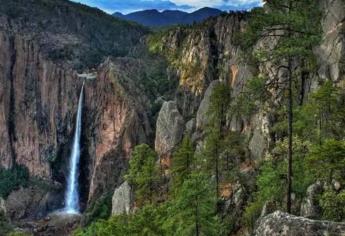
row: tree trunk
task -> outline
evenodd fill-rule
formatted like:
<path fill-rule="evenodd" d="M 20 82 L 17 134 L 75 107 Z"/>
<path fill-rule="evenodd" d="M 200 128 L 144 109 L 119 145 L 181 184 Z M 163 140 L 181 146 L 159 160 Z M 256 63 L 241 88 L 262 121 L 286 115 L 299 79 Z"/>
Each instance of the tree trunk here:
<path fill-rule="evenodd" d="M 216 173 L 215 172 L 216 177 L 215 175 L 216 179 L 216 195 L 218 199 L 219 195 L 219 169 L 218 150 L 216 156 L 215 162 L 216 160 L 215 167 L 215 171 Z"/>
<path fill-rule="evenodd" d="M 293 141 L 293 126 L 292 128 L 293 122 L 293 103 L 292 82 L 292 65 L 291 59 L 289 59 L 288 72 L 288 85 L 288 136 L 288 168 L 287 183 L 288 181 L 287 188 L 287 212 L 291 214 L 291 208 L 292 202 L 291 204 L 292 183 L 292 176 L 293 174 L 292 169 Z"/>

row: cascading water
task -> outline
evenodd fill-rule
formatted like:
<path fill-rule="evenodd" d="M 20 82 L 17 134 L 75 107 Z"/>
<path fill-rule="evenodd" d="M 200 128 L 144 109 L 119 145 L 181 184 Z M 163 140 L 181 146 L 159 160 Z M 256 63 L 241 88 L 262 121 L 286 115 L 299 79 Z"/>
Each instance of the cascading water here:
<path fill-rule="evenodd" d="M 64 212 L 68 213 L 73 214 L 79 213 L 79 204 L 78 181 L 78 171 L 80 156 L 80 141 L 82 125 L 82 110 L 84 83 L 83 83 L 80 94 L 79 98 L 77 115 L 76 122 L 76 126 L 74 136 L 72 151 L 71 153 L 69 167 L 69 174 L 67 182 L 67 187 L 65 195 L 65 207 Z"/>

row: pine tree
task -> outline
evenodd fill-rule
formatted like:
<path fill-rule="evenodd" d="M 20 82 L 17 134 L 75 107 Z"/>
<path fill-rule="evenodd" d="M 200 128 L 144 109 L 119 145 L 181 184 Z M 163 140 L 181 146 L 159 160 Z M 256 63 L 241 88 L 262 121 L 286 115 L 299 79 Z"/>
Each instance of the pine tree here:
<path fill-rule="evenodd" d="M 156 153 L 146 144 L 142 144 L 135 147 L 132 154 L 131 158 L 129 162 L 129 169 L 126 178 L 134 187 L 135 191 L 135 195 L 137 203 L 140 206 L 148 202 L 152 203 L 154 199 L 154 192 L 159 180 L 159 172 L 156 163 L 158 158 Z"/>
<path fill-rule="evenodd" d="M 309 169 L 315 174 L 317 178 L 327 181 L 331 183 L 334 178 L 340 180 L 344 180 L 345 176 L 344 170 L 345 168 L 345 141 L 338 141 L 333 139 L 329 139 L 324 142 L 321 146 L 317 145 L 313 148 L 308 158 Z"/>
<path fill-rule="evenodd" d="M 224 142 L 226 123 L 226 119 L 227 113 L 229 109 L 230 103 L 230 91 L 229 87 L 225 84 L 221 83 L 215 87 L 211 96 L 210 102 L 210 106 L 208 112 L 209 119 L 209 123 L 206 129 L 205 146 L 204 145 L 203 155 L 206 160 L 206 169 L 211 172 L 211 174 L 215 176 L 216 185 L 216 193 L 218 198 L 219 192 L 219 188 L 221 176 L 221 154 L 224 149 L 223 140 Z"/>
<path fill-rule="evenodd" d="M 198 173 L 193 173 L 189 179 L 185 180 L 183 184 L 179 190 L 175 200 L 172 202 L 171 206 L 168 210 L 169 215 L 167 221 L 165 222 L 165 226 L 168 235 L 191 235 L 199 236 L 203 235 L 212 236 L 216 236 L 220 235 L 221 227 L 220 221 L 216 215 L 216 199 L 212 193 L 210 183 L 206 175 Z"/>
<path fill-rule="evenodd" d="M 189 137 L 187 136 L 185 137 L 184 137 L 180 146 L 176 151 L 173 156 L 172 161 L 172 176 L 173 188 L 174 190 L 178 190 L 182 185 L 185 180 L 188 179 L 194 168 L 195 163 L 194 162 L 194 152 L 192 143 Z"/>
<path fill-rule="evenodd" d="M 299 78 L 303 80 L 310 67 L 315 63 L 312 48 L 320 42 L 320 13 L 313 0 L 266 0 L 264 8 L 259 8 L 253 11 L 246 32 L 243 36 L 243 40 L 247 46 L 255 44 L 258 40 L 269 39 L 274 39 L 270 47 L 257 49 L 255 52 L 256 59 L 260 62 L 269 62 L 277 67 L 276 77 L 274 82 L 271 81 L 268 85 L 282 84 L 278 75 L 282 72 L 286 73 L 284 84 L 281 88 L 287 89 L 288 143 L 288 170 L 287 199 L 287 211 L 291 212 L 292 174 L 293 116 L 293 85 L 294 79 Z M 297 61 L 299 66 L 295 66 Z"/>

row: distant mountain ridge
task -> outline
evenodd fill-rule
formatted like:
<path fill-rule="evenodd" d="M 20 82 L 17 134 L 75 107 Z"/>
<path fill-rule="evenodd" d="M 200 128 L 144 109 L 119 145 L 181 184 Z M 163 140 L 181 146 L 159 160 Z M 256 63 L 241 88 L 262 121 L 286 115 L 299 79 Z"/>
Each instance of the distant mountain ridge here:
<path fill-rule="evenodd" d="M 194 12 L 190 13 L 185 12 L 177 10 L 167 10 L 160 12 L 157 10 L 146 10 L 135 12 L 125 15 L 121 13 L 117 12 L 112 15 L 125 20 L 133 21 L 146 26 L 153 27 L 160 27 L 179 24 L 191 24 L 195 22 L 197 23 L 202 21 L 210 17 L 222 15 L 223 11 L 217 9 L 205 7 Z"/>

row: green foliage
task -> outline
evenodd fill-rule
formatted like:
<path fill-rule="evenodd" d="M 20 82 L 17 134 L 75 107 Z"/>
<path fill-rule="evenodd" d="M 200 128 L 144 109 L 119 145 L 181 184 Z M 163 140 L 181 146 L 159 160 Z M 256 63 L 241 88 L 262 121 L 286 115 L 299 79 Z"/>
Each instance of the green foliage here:
<path fill-rule="evenodd" d="M 162 228 L 162 220 L 167 214 L 165 205 L 157 206 L 159 205 L 147 205 L 142 208 L 138 210 L 135 214 L 131 215 L 124 215 L 112 217 L 107 220 L 100 220 L 92 224 L 86 229 L 79 229 L 74 232 L 74 236 L 121 236 L 125 235 L 136 236 L 157 236 L 166 235 Z"/>
<path fill-rule="evenodd" d="M 182 141 L 181 145 L 180 146 L 175 152 L 172 159 L 172 167 L 171 167 L 173 187 L 174 190 L 178 190 L 182 185 L 184 181 L 185 180 L 189 178 L 192 171 L 195 167 L 194 164 L 195 166 L 194 150 L 193 145 L 189 137 L 185 136 Z"/>
<path fill-rule="evenodd" d="M 113 194 L 109 193 L 105 195 L 96 200 L 87 210 L 84 214 L 83 225 L 87 225 L 97 220 L 104 219 L 108 219 L 111 214 L 112 195 Z"/>
<path fill-rule="evenodd" d="M 253 10 L 249 20 L 249 24 L 245 33 L 242 38 L 243 46 L 247 47 L 251 47 L 260 39 L 272 37 L 279 37 L 277 44 L 270 48 L 265 50 L 260 50 L 256 51 L 256 57 L 260 60 L 278 60 L 295 57 L 313 57 L 312 49 L 313 45 L 317 45 L 321 39 L 321 27 L 320 23 L 321 15 L 320 11 L 316 8 L 313 0 L 307 0 L 303 1 L 295 0 L 288 0 L 283 3 L 279 0 L 275 0 L 266 2 L 266 8 L 257 8 Z"/>
<path fill-rule="evenodd" d="M 17 189 L 20 187 L 26 187 L 28 183 L 29 177 L 29 173 L 26 167 L 24 166 L 18 165 L 14 165 L 14 167 L 10 169 L 6 169 L 0 168 L 0 197 L 6 198 L 12 191 Z"/>
<path fill-rule="evenodd" d="M 15 232 L 11 232 L 6 235 L 7 236 L 31 236 L 32 234 L 24 232 L 18 231 L 13 231 Z"/>
<path fill-rule="evenodd" d="M 0 212 L 0 235 L 6 235 L 12 231 L 13 229 L 13 228 L 10 224 L 6 218 L 5 214 L 1 211 Z"/>
<path fill-rule="evenodd" d="M 259 109 L 262 104 L 269 99 L 269 94 L 266 86 L 267 84 L 267 77 L 257 76 L 247 81 L 242 92 L 237 96 L 235 100 L 231 106 L 231 113 L 239 116 L 243 116 L 249 118 Z"/>
<path fill-rule="evenodd" d="M 172 203 L 170 208 L 168 208 L 169 215 L 164 225 L 167 231 L 167 235 L 198 235 L 217 236 L 221 234 L 221 229 L 222 229 L 219 218 L 216 215 L 216 199 L 214 196 L 210 182 L 206 175 L 198 173 L 193 173 L 191 177 L 184 182 L 175 199 Z"/>
<path fill-rule="evenodd" d="M 257 191 L 254 195 L 254 199 L 246 208 L 244 216 L 244 220 L 247 225 L 248 226 L 252 227 L 257 218 L 259 217 L 263 206 L 266 202 L 274 202 L 278 207 L 283 208 L 284 198 L 286 194 L 287 176 L 286 172 L 287 168 L 287 161 L 285 157 L 286 155 L 288 145 L 287 140 L 280 142 L 278 142 L 276 146 L 272 151 L 270 155 L 266 157 L 266 161 L 262 163 L 256 181 Z M 302 200 L 305 195 L 307 187 L 314 181 L 308 170 L 307 161 L 307 156 L 310 151 L 310 143 L 307 141 L 303 141 L 296 137 L 293 144 L 294 149 L 293 164 L 293 171 L 294 169 L 292 190 L 298 200 Z"/>
<path fill-rule="evenodd" d="M 332 190 L 327 190 L 329 191 L 324 192 L 320 200 L 320 205 L 322 209 L 323 217 L 323 219 L 341 222 L 345 220 L 345 191 L 338 193 Z"/>
<path fill-rule="evenodd" d="M 315 145 L 312 149 L 308 157 L 308 165 L 315 177 L 329 182 L 330 184 L 334 178 L 336 179 L 343 183 L 344 183 L 345 175 L 344 171 L 345 167 L 345 141 L 339 141 L 332 139 L 325 141 L 321 146 Z"/>
<path fill-rule="evenodd" d="M 135 195 L 138 206 L 142 206 L 145 203 L 153 203 L 154 197 L 155 187 L 157 187 L 159 180 L 159 172 L 156 164 L 157 158 L 157 154 L 146 144 L 142 144 L 135 147 L 133 151 L 132 156 L 129 162 L 129 168 L 128 173 L 125 177 L 134 188 L 135 190 Z"/>
<path fill-rule="evenodd" d="M 108 220 L 100 220 L 91 224 L 90 226 L 85 229 L 81 229 L 81 228 L 76 230 L 73 235 L 76 236 L 117 236 L 130 235 L 129 233 L 128 224 L 129 216 L 116 216 L 118 217 L 113 217 Z"/>
<path fill-rule="evenodd" d="M 211 95 L 210 102 L 209 110 L 207 112 L 209 121 L 205 130 L 206 135 L 204 147 L 202 151 L 202 159 L 204 159 L 203 167 L 205 172 L 215 176 L 216 180 L 216 193 L 218 197 L 219 191 L 219 186 L 222 173 L 221 172 L 221 154 L 224 150 L 225 128 L 226 124 L 227 114 L 230 107 L 230 103 L 231 93 L 230 89 L 226 84 L 220 83 L 215 86 L 213 91 Z"/>
<path fill-rule="evenodd" d="M 245 209 L 245 211 L 243 215 L 244 224 L 251 229 L 253 229 L 255 225 L 256 220 L 260 217 L 264 204 L 264 202 L 258 201 L 253 201 L 255 202 L 250 202 Z"/>
<path fill-rule="evenodd" d="M 211 95 L 210 100 L 210 106 L 208 112 L 210 123 L 209 125 L 213 128 L 218 129 L 218 130 L 225 125 L 226 120 L 226 116 L 229 109 L 230 100 L 231 96 L 231 91 L 228 85 L 223 83 L 220 83 L 215 86 Z"/>
<path fill-rule="evenodd" d="M 345 134 L 343 129 L 339 129 L 336 127 L 341 127 L 345 122 L 344 118 L 345 114 L 344 104 L 343 100 L 344 96 L 343 92 L 330 81 L 326 81 L 318 90 L 311 94 L 307 104 L 306 104 L 295 111 L 296 121 L 294 125 L 296 132 L 302 137 L 321 144 L 326 139 L 334 138 L 337 139 L 341 139 Z"/>

